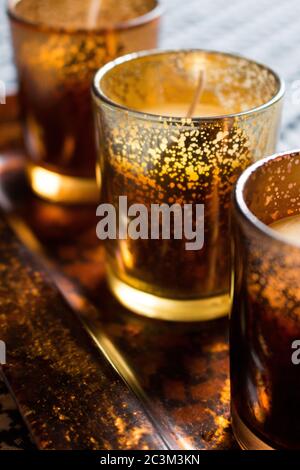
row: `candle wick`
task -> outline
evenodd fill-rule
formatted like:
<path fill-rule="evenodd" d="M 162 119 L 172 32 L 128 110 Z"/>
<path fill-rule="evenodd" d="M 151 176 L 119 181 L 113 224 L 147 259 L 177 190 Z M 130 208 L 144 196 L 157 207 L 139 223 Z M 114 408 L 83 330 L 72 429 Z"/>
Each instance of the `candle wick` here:
<path fill-rule="evenodd" d="M 186 116 L 187 118 L 191 118 L 193 115 L 195 111 L 196 105 L 200 102 L 202 94 L 204 89 L 205 83 L 205 74 L 204 70 L 201 70 L 200 72 L 198 81 L 196 89 L 194 94 L 193 99 Z"/>
<path fill-rule="evenodd" d="M 100 13 L 102 0 L 91 0 L 89 8 L 87 14 L 87 26 L 88 28 L 92 28 L 96 27 L 99 14 Z"/>

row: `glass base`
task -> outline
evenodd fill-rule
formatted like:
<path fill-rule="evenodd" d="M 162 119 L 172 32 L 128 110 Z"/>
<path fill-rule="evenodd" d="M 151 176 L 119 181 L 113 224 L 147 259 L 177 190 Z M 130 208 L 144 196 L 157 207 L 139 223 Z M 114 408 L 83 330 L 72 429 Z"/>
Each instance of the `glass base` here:
<path fill-rule="evenodd" d="M 82 178 L 65 175 L 46 169 L 46 168 L 29 163 L 27 167 L 27 174 L 30 185 L 35 194 L 42 198 L 52 202 L 66 204 L 83 204 L 96 203 L 100 200 L 99 190 L 96 183 L 96 180 L 92 178 Z"/>
<path fill-rule="evenodd" d="M 222 295 L 209 298 L 193 300 L 181 300 L 159 297 L 136 289 L 121 281 L 110 271 L 108 273 L 108 282 L 111 290 L 120 303 L 130 310 L 137 314 L 156 319 L 172 321 L 177 321 L 188 322 L 212 320 L 229 314 L 230 304 L 230 299 L 229 295 Z"/>
<path fill-rule="evenodd" d="M 268 445 L 255 435 L 245 424 L 240 418 L 234 406 L 232 408 L 231 412 L 232 416 L 232 426 L 234 435 L 240 447 L 244 450 L 275 450 Z"/>

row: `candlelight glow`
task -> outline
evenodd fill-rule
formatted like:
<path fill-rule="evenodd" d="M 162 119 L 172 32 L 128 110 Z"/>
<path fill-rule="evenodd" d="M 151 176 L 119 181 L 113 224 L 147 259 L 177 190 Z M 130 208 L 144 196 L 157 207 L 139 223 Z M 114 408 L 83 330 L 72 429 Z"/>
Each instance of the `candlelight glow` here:
<path fill-rule="evenodd" d="M 29 165 L 27 172 L 30 180 L 33 191 L 43 198 L 54 202 L 69 203 L 79 203 L 77 204 L 86 203 L 92 201 L 97 202 L 99 198 L 99 191 L 95 182 L 89 179 L 77 178 L 72 177 L 56 173 L 50 170 L 32 165 Z"/>
<path fill-rule="evenodd" d="M 159 307 L 160 311 L 160 318 L 165 320 L 176 321 L 183 318 L 183 314 L 186 322 L 195 321 L 199 318 L 199 308 L 203 313 L 202 320 L 208 320 L 223 316 L 230 310 L 230 299 L 229 295 L 224 295 L 217 298 L 189 300 L 183 300 L 163 298 L 150 294 L 134 288 L 116 278 L 108 267 L 108 281 L 113 292 L 120 302 L 127 308 L 136 313 L 140 314 L 142 306 L 143 315 L 154 318 Z"/>

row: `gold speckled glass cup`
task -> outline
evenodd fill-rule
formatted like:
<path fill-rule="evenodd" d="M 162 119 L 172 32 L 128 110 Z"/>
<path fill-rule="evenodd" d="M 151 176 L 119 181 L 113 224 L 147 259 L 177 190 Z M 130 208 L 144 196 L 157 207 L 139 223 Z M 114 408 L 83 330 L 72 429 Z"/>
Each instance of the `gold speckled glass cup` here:
<path fill-rule="evenodd" d="M 8 10 L 10 20 L 20 87 L 20 99 L 22 104 L 25 142 L 28 155 L 28 176 L 32 189 L 40 196 L 54 202 L 74 204 L 97 202 L 98 194 L 95 177 L 96 150 L 94 140 L 94 130 L 90 89 L 92 78 L 97 69 L 112 59 L 129 52 L 157 46 L 159 21 L 161 13 L 158 0 L 10 0 Z"/>
<path fill-rule="evenodd" d="M 300 449 L 300 410 L 299 406 L 300 372 L 299 358 L 300 342 L 300 151 L 266 157 L 250 167 L 240 177 L 234 193 L 234 215 L 233 220 L 235 255 L 234 301 L 231 317 L 231 395 L 233 426 L 235 435 L 242 447 L 249 450 L 268 449 Z"/>
<path fill-rule="evenodd" d="M 141 203 L 148 207 L 152 204 L 204 204 L 204 247 L 200 250 L 186 251 L 185 240 L 131 240 L 107 240 L 106 247 L 109 284 L 116 297 L 126 306 L 137 313 L 160 319 L 185 321 L 206 320 L 227 314 L 229 310 L 230 260 L 229 212 L 231 189 L 240 174 L 250 163 L 275 150 L 283 95 L 283 84 L 275 73 L 266 67 L 244 58 L 222 53 L 197 50 L 150 52 L 128 55 L 104 66 L 95 76 L 93 90 L 97 131 L 99 143 L 98 171 L 103 201 L 114 205 L 117 210 L 119 195 L 127 196 L 128 204 Z"/>

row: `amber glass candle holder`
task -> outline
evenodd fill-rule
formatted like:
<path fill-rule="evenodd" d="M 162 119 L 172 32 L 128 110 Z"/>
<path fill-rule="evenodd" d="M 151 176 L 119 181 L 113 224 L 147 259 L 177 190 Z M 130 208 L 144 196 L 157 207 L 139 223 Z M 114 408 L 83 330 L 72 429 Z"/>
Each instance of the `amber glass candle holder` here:
<path fill-rule="evenodd" d="M 157 46 L 160 9 L 157 0 L 79 0 L 10 0 L 8 8 L 20 85 L 20 97 L 23 111 L 25 143 L 29 157 L 28 175 L 32 188 L 38 195 L 51 201 L 72 204 L 95 202 L 99 199 L 95 179 L 95 167 L 96 155 L 90 89 L 92 78 L 96 70 L 105 63 L 125 53 Z"/>
<path fill-rule="evenodd" d="M 227 314 L 229 310 L 230 256 L 229 217 L 230 193 L 240 173 L 255 160 L 275 150 L 284 87 L 279 78 L 268 68 L 240 57 L 221 53 L 196 50 L 142 53 L 129 55 L 104 66 L 96 75 L 93 88 L 99 149 L 98 168 L 101 181 L 102 200 L 117 206 L 119 196 L 127 195 L 129 205 L 136 203 L 150 204 L 204 204 L 204 247 L 200 250 L 186 251 L 185 240 L 108 240 L 106 244 L 109 283 L 113 292 L 122 303 L 137 313 L 160 319 L 187 321 L 212 319 Z"/>
<path fill-rule="evenodd" d="M 299 407 L 300 369 L 297 350 L 300 346 L 300 168 L 300 152 L 271 156 L 256 163 L 245 171 L 238 182 L 234 195 L 235 278 L 234 283 L 234 299 L 231 320 L 231 382 L 233 426 L 236 437 L 243 448 L 250 449 L 300 449 L 300 411 Z M 297 230 L 291 238 L 291 229 L 295 229 L 298 222 Z M 279 231 L 279 221 L 284 223 Z"/>

